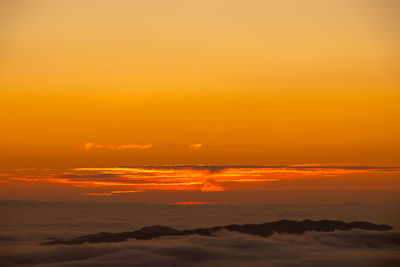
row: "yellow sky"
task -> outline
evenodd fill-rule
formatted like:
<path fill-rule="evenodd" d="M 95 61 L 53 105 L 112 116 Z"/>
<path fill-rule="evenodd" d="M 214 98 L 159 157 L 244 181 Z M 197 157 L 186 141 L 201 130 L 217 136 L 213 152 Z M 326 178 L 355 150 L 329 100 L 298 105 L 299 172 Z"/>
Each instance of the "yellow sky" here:
<path fill-rule="evenodd" d="M 345 0 L 332 1 L 198 0 L 97 1 L 5 0 L 0 3 L 0 120 L 0 168 L 36 167 L 94 167 L 139 164 L 266 164 L 337 163 L 392 165 L 399 164 L 400 135 L 399 38 L 397 33 L 400 23 L 397 14 L 400 4 L 391 0 Z"/>

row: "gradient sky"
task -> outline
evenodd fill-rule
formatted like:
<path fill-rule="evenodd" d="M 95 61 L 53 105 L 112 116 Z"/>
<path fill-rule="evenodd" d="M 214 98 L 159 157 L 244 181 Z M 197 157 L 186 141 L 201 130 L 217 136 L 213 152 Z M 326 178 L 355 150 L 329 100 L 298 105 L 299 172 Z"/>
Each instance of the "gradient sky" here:
<path fill-rule="evenodd" d="M 0 2 L 0 163 L 3 191 L 13 188 L 9 179 L 23 179 L 28 176 L 15 169 L 35 168 L 28 177 L 40 179 L 37 170 L 42 170 L 46 179 L 80 168 L 107 168 L 136 165 L 268 165 L 321 164 L 325 166 L 358 166 L 393 167 L 400 166 L 400 71 L 399 2 L 394 0 L 341 0 L 335 1 L 299 0 L 228 0 L 149 0 L 143 1 L 101 0 L 5 0 Z M 380 171 L 367 175 L 365 187 L 362 179 L 349 179 L 348 189 L 399 189 L 398 172 Z M 288 188 L 318 189 L 326 187 L 304 182 Z M 228 190 L 251 189 L 252 185 L 241 186 L 216 184 Z M 22 198 L 30 189 L 14 190 L 15 197 Z M 190 190 L 200 190 L 210 178 L 208 172 L 200 185 Z M 282 179 L 278 177 L 263 174 L 260 179 Z M 50 177 L 45 169 L 57 170 Z M 100 192 L 119 191 L 114 188 L 107 188 Z M 317 171 L 314 176 L 323 177 Z"/>

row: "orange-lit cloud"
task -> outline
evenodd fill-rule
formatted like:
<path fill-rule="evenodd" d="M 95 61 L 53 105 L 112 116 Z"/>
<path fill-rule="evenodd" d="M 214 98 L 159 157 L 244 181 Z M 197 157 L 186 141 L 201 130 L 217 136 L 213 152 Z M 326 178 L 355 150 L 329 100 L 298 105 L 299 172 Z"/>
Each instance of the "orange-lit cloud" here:
<path fill-rule="evenodd" d="M 221 186 L 213 182 L 209 181 L 207 181 L 207 183 L 206 181 L 201 189 L 201 191 L 206 192 L 223 191 L 225 191 L 225 189 Z"/>
<path fill-rule="evenodd" d="M 97 196 L 109 196 L 117 194 L 135 193 L 140 192 L 144 192 L 140 190 L 126 190 L 124 191 L 113 191 L 101 193 L 82 193 L 82 195 Z"/>
<path fill-rule="evenodd" d="M 115 145 L 104 145 L 87 142 L 89 143 L 85 143 L 85 145 L 81 147 L 86 150 L 97 149 L 101 149 L 120 150 L 141 149 L 148 149 L 152 147 L 152 144 L 135 144 Z"/>
<path fill-rule="evenodd" d="M 400 173 L 400 167 L 354 166 L 350 165 L 338 166 L 327 165 L 293 166 L 254 166 L 250 165 L 224 166 L 192 165 L 184 165 L 170 166 L 134 166 L 103 168 L 46 169 L 27 169 L 1 170 L 2 184 L 6 187 L 16 183 L 30 184 L 39 183 L 58 184 L 66 187 L 90 188 L 91 192 L 82 192 L 86 195 L 103 195 L 107 196 L 121 194 L 137 193 L 147 191 L 189 191 L 212 192 L 238 190 L 266 190 L 307 188 L 311 189 L 326 188 L 331 189 L 338 186 L 347 186 L 354 189 L 365 187 L 362 182 L 368 181 L 369 188 L 400 188 L 399 180 L 392 178 Z M 386 184 L 381 182 L 383 177 L 387 177 Z M 360 183 L 360 177 L 365 177 Z"/>
<path fill-rule="evenodd" d="M 152 144 L 148 144 L 144 145 L 140 144 L 133 144 L 129 145 L 120 145 L 115 147 L 115 149 L 119 150 L 132 149 L 147 149 L 152 147 Z"/>
<path fill-rule="evenodd" d="M 101 145 L 89 142 L 88 142 L 84 144 L 83 149 L 87 150 L 94 149 L 100 149 L 104 147 Z"/>
<path fill-rule="evenodd" d="M 244 178 L 242 179 L 231 179 L 221 180 L 217 180 L 217 182 L 277 182 L 281 180 L 279 179 L 261 179 L 263 178 L 257 179 Z"/>
<path fill-rule="evenodd" d="M 174 203 L 172 204 L 179 205 L 203 205 L 212 204 L 216 204 L 212 202 L 196 202 L 188 201 L 186 202 L 182 202 Z"/>
<path fill-rule="evenodd" d="M 131 193 L 144 192 L 140 190 L 130 190 L 128 191 L 112 191 L 109 193 L 114 194 L 118 194 Z"/>
<path fill-rule="evenodd" d="M 204 144 L 199 143 L 197 144 L 193 144 L 189 145 L 190 148 L 196 150 L 200 149 L 203 145 Z"/>

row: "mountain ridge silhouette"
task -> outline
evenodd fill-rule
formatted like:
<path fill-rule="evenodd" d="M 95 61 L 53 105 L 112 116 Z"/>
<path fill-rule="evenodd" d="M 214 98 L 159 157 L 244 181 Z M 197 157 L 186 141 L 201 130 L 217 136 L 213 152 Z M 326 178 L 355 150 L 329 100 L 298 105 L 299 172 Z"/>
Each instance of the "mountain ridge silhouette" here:
<path fill-rule="evenodd" d="M 358 221 L 346 223 L 346 222 L 331 220 L 323 220 L 315 221 L 306 219 L 302 221 L 283 220 L 259 224 L 248 224 L 240 225 L 234 224 L 223 226 L 218 226 L 207 228 L 201 228 L 185 230 L 179 230 L 165 226 L 157 225 L 144 227 L 138 230 L 128 232 L 112 233 L 103 232 L 95 234 L 81 236 L 76 238 L 68 239 L 55 239 L 44 243 L 41 245 L 79 245 L 85 243 L 99 243 L 122 242 L 131 239 L 146 240 L 166 236 L 179 236 L 192 235 L 213 236 L 218 232 L 224 230 L 248 234 L 256 236 L 265 237 L 271 236 L 275 233 L 280 234 L 303 234 L 310 231 L 323 232 L 331 232 L 336 230 L 347 231 L 355 229 L 374 231 L 383 231 L 394 230 L 391 226 L 384 224 L 375 224 L 367 222 Z"/>

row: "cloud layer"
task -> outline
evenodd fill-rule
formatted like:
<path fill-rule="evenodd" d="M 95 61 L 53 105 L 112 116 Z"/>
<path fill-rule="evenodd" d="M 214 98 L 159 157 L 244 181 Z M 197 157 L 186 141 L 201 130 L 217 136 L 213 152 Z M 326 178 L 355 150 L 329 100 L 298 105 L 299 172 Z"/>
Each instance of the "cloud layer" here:
<path fill-rule="evenodd" d="M 338 231 L 331 233 L 308 233 L 302 236 L 292 235 L 274 235 L 268 239 L 230 232 L 221 232 L 218 237 L 189 236 L 174 238 L 166 238 L 144 241 L 132 240 L 115 244 L 89 244 L 74 246 L 63 246 L 47 247 L 32 245 L 13 247 L 8 247 L 0 253 L 0 264 L 7 266 L 15 266 L 27 264 L 45 266 L 165 266 L 321 266 L 398 266 L 400 262 L 400 253 L 399 247 L 400 233 L 396 232 L 374 233 L 361 231 L 343 232 Z"/>
<path fill-rule="evenodd" d="M 208 192 L 212 191 L 265 190 L 298 190 L 323 189 L 334 190 L 345 189 L 394 190 L 399 188 L 397 176 L 400 171 L 399 167 L 335 165 L 317 165 L 262 166 L 252 165 L 178 165 L 128 166 L 93 168 L 52 169 L 32 169 L 0 170 L 0 181 L 12 183 L 36 183 L 59 184 L 88 189 L 81 194 L 88 196 L 109 196 L 124 193 L 134 193 L 152 190 L 161 191 L 199 191 Z M 114 149 L 148 149 L 152 145 L 124 145 L 111 148 Z M 98 147 L 91 144 L 89 149 Z"/>

